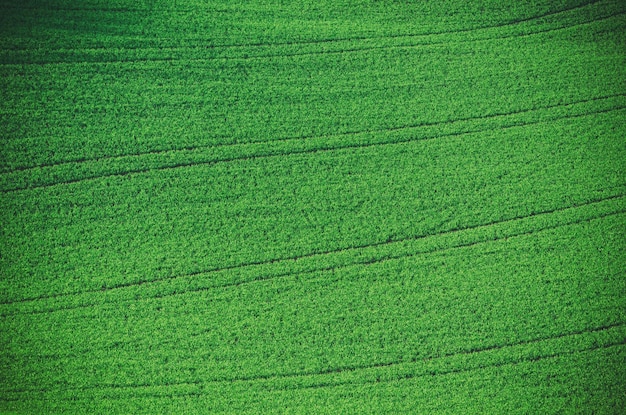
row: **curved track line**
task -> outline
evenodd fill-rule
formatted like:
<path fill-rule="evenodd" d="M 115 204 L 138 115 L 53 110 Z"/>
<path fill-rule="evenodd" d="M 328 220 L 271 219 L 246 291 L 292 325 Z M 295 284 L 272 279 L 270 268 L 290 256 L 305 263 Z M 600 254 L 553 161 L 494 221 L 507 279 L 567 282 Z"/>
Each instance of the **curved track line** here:
<path fill-rule="evenodd" d="M 400 381 L 429 376 L 442 376 L 461 373 L 465 373 L 480 370 L 496 367 L 539 361 L 547 359 L 562 357 L 574 354 L 588 352 L 616 347 L 626 345 L 626 339 L 603 345 L 568 351 L 559 352 L 547 355 L 521 358 L 516 360 L 506 361 L 466 368 L 453 369 L 442 371 L 432 371 L 428 373 L 412 374 L 408 374 L 389 379 L 364 381 L 356 383 L 347 381 L 333 383 L 329 382 L 312 385 L 297 386 L 279 389 L 272 389 L 273 391 L 286 390 L 293 390 L 314 389 L 352 385 L 360 385 Z M 200 393 L 183 393 L 181 394 L 171 394 L 171 397 L 200 396 Z M 154 394 L 149 396 L 154 398 L 165 397 Z"/>
<path fill-rule="evenodd" d="M 398 131 L 409 129 L 453 124 L 458 122 L 473 121 L 516 115 L 550 109 L 567 107 L 586 103 L 606 100 L 619 97 L 625 97 L 626 93 L 616 93 L 564 103 L 554 104 L 537 107 L 478 116 L 458 118 L 458 119 L 436 122 L 424 122 L 416 124 L 384 128 L 360 130 L 329 134 L 282 137 L 268 140 L 246 141 L 248 142 L 202 145 L 190 146 L 167 149 L 108 156 L 86 158 L 42 164 L 31 166 L 22 166 L 9 171 L 0 172 L 0 176 L 30 170 L 79 164 L 89 162 L 96 162 L 134 157 L 207 149 L 215 149 L 262 144 L 269 144 L 283 142 L 348 136 Z"/>
<path fill-rule="evenodd" d="M 499 238 L 493 238 L 463 243 L 445 247 L 396 255 L 388 255 L 375 259 L 371 259 L 333 266 L 310 269 L 304 271 L 286 272 L 223 284 L 197 288 L 140 298 L 139 301 L 153 300 L 178 296 L 193 293 L 206 292 L 214 290 L 232 288 L 254 283 L 259 283 L 286 278 L 295 275 L 334 271 L 360 265 L 367 266 L 394 260 L 438 253 L 458 249 L 530 235 L 567 226 L 575 225 L 626 213 L 626 210 L 622 210 L 603 214 L 590 218 L 576 220 L 568 223 L 547 226 L 543 228 L 510 234 Z M 112 303 L 112 301 L 101 303 L 85 304 L 39 310 L 1 314 L 0 318 L 35 315 L 74 310 L 92 308 Z M 192 277 L 194 275 L 186 274 L 157 280 L 147 281 L 142 284 Z M 71 294 L 79 295 L 98 291 L 88 291 Z M 126 299 L 121 301 L 125 303 L 136 301 Z M 211 273 L 220 271 L 207 271 Z M 484 225 L 487 227 L 492 225 Z M 312 280 L 317 278 L 309 278 Z"/>
<path fill-rule="evenodd" d="M 156 167 L 141 168 L 119 172 L 115 172 L 72 179 L 68 180 L 11 189 L 1 189 L 0 194 L 7 194 L 24 191 L 42 189 L 62 185 L 67 185 L 111 177 L 120 177 L 128 175 L 142 174 L 154 171 L 164 171 L 197 166 L 205 166 L 240 161 L 248 161 L 276 157 L 284 157 L 305 154 L 311 154 L 351 149 L 358 149 L 440 139 L 497 130 L 503 130 L 534 125 L 562 120 L 578 118 L 623 110 L 626 106 L 622 106 L 603 110 L 593 111 L 581 114 L 570 115 L 548 120 L 542 120 L 530 122 L 520 122 L 495 128 L 485 128 L 428 137 L 398 139 L 390 141 L 361 144 L 357 143 L 284 152 L 278 151 L 270 151 L 264 154 L 248 155 L 226 158 L 216 158 L 212 160 L 177 163 Z M 379 131 L 374 130 L 366 132 L 346 133 L 338 135 L 343 136 L 374 133 L 383 131 L 390 132 L 432 126 L 424 124 L 416 126 L 395 127 Z M 497 114 L 475 118 L 472 120 L 487 119 L 518 114 L 535 110 L 526 110 L 508 114 Z M 441 125 L 470 120 L 466 119 L 442 122 L 434 125 Z M 329 138 L 335 135 L 319 136 L 316 138 Z M 238 144 L 227 144 L 226 146 L 233 146 Z M 152 153 L 144 153 L 141 155 L 147 155 Z M 286 141 L 291 139 L 274 141 Z"/>
<path fill-rule="evenodd" d="M 398 48 L 410 48 L 439 45 L 498 40 L 522 37 L 559 31 L 600 22 L 609 19 L 626 14 L 626 10 L 615 14 L 580 23 L 526 33 L 473 39 L 448 41 L 434 41 L 403 45 L 369 46 L 371 47 L 356 47 L 338 50 L 303 52 L 287 54 L 279 54 L 231 56 L 215 56 L 199 58 L 180 58 L 174 57 L 150 58 L 140 58 L 124 60 L 103 60 L 51 61 L 11 63 L 0 63 L 0 66 L 14 66 L 35 65 L 39 66 L 48 65 L 105 64 L 127 64 L 151 62 L 203 62 L 217 60 L 244 60 L 263 59 L 286 58 L 298 56 L 305 56 L 326 55 L 350 53 Z M 495 28 L 514 25 L 518 23 L 513 23 L 502 26 L 495 26 Z M 422 37 L 427 35 L 415 35 L 414 37 Z M 399 36 L 400 37 L 413 37 L 410 35 Z M 492 27 L 479 29 L 491 29 Z"/>
<path fill-rule="evenodd" d="M 415 38 L 445 35 L 450 35 L 509 27 L 532 21 L 539 20 L 547 17 L 551 17 L 589 7 L 603 2 L 600 0 L 594 0 L 584 4 L 529 17 L 517 19 L 494 25 L 468 28 L 462 29 L 414 34 L 395 34 L 375 36 L 357 36 L 341 38 L 317 39 L 298 41 L 266 42 L 205 45 L 200 45 L 192 47 L 194 49 L 230 49 L 235 48 L 258 47 L 295 46 L 316 45 L 330 43 L 365 41 L 373 41 L 385 39 L 409 38 Z M 59 48 L 50 50 L 57 52 L 88 50 L 105 50 L 110 47 L 94 47 L 82 49 L 74 48 Z M 158 47 L 123 47 L 111 46 L 116 49 L 129 50 L 143 50 L 162 49 Z M 165 49 L 178 49 L 187 50 L 191 48 L 176 46 L 166 46 Z M 18 49 L 18 51 L 27 51 L 27 49 Z M 36 64 L 38 63 L 26 63 L 20 64 Z M 69 62 L 55 62 L 60 64 Z M 142 10 L 145 12 L 150 10 Z"/>
<path fill-rule="evenodd" d="M 310 385 L 293 385 L 281 388 L 273 388 L 267 389 L 274 392 L 294 390 L 319 389 L 328 387 L 353 386 L 360 386 L 368 384 L 394 382 L 429 376 L 441 376 L 476 371 L 486 369 L 539 361 L 554 358 L 612 348 L 626 345 L 626 339 L 598 346 L 591 347 L 554 353 L 547 355 L 526 357 L 515 360 L 506 361 L 472 367 L 416 374 L 406 374 L 394 378 L 381 380 L 366 380 L 358 382 L 343 381 L 335 382 L 327 382 Z M 119 400 L 133 398 L 172 399 L 176 398 L 191 397 L 197 398 L 207 394 L 205 392 L 189 392 L 185 393 L 167 393 L 161 394 L 155 393 L 143 394 L 133 394 L 125 396 L 98 396 L 97 399 L 114 400 Z M 34 393 L 58 392 L 54 390 L 37 389 L 39 390 L 32 390 L 9 391 L 8 393 Z M 17 398 L 12 398 L 0 397 L 0 401 L 7 402 L 19 402 L 23 399 Z M 180 386 L 175 384 L 164 384 L 151 387 L 157 387 Z M 203 385 L 203 383 L 190 382 L 182 385 Z M 82 399 L 74 397 L 70 399 L 73 401 Z M 71 400 L 67 398 L 62 400 Z"/>
<path fill-rule="evenodd" d="M 594 0 L 584 4 L 525 18 L 517 19 L 507 22 L 490 26 L 485 26 L 447 31 L 430 32 L 417 34 L 395 34 L 375 36 L 358 36 L 342 38 L 319 39 L 315 39 L 296 41 L 268 42 L 243 43 L 208 45 L 198 45 L 193 47 L 210 49 L 219 48 L 264 47 L 281 46 L 290 46 L 311 45 L 328 43 L 383 39 L 405 37 L 420 37 L 471 32 L 474 31 L 491 29 L 520 24 L 526 22 L 554 16 L 595 5 L 604 2 L 601 0 Z M 46 50 L 59 51 L 100 50 L 111 48 L 107 46 L 100 47 L 80 48 L 64 48 L 48 49 Z M 124 47 L 112 46 L 116 49 L 131 50 L 156 49 L 159 47 Z M 152 9 L 138 9 L 134 10 L 126 9 L 113 9 L 116 11 L 135 11 L 144 13 L 147 11 L 155 11 Z M 196 41 L 203 41 L 207 42 L 213 40 L 208 38 L 206 39 L 192 39 Z M 94 9 L 78 9 L 66 9 L 68 10 L 89 11 Z M 17 7 L 18 9 L 35 10 L 40 10 L 37 8 L 25 8 Z M 166 48 L 178 48 L 181 46 L 166 46 Z M 43 9 L 47 11 L 52 10 L 66 10 L 64 9 Z M 19 51 L 27 51 L 27 49 L 16 49 Z M 167 41 L 172 39 L 165 38 Z M 172 11 L 164 10 L 168 12 Z"/>
<path fill-rule="evenodd" d="M 437 233 L 403 238 L 391 241 L 378 242 L 356 246 L 320 252 L 314 252 L 297 256 L 278 258 L 262 261 L 253 261 L 241 264 L 218 268 L 219 267 L 189 273 L 173 275 L 155 279 L 131 282 L 117 285 L 103 289 L 95 289 L 76 292 L 61 293 L 1 302 L 0 305 L 11 305 L 65 297 L 70 297 L 92 293 L 100 293 L 164 281 L 193 277 L 200 275 L 256 266 L 262 266 L 280 262 L 296 261 L 312 257 L 331 255 L 343 252 L 348 252 L 405 242 L 458 233 L 464 231 L 468 231 L 521 220 L 569 210 L 613 200 L 624 198 L 626 194 L 621 194 L 575 204 L 564 207 L 549 209 L 543 211 L 492 222 L 456 228 Z M 200 289 L 197 291 L 232 287 L 254 282 L 260 280 L 254 280 L 242 281 Z M 472 242 L 444 248 L 449 249 L 460 248 L 490 241 L 485 241 Z M 625 212 L 619 211 L 602 215 L 595 218 L 580 220 L 580 222 L 588 221 Z M 345 266 L 368 264 L 368 260 L 349 264 Z M 385 260 L 398 259 L 389 257 L 376 261 L 369 261 L 369 263 L 378 262 Z M 524 232 L 519 234 L 495 239 L 495 240 L 518 236 L 522 236 Z M 279 275 L 266 278 L 264 280 L 282 277 Z M 21 314 L 20 313 L 2 315 L 2 317 Z M 405 256 L 418 255 L 423 253 L 398 256 L 400 258 Z M 423 252 L 427 254 L 436 252 L 436 249 L 431 252 Z M 554 225 L 553 228 L 558 227 L 567 225 Z M 527 233 L 533 233 L 538 231 L 530 231 Z M 46 312 L 58 310 L 46 310 Z M 549 226 L 543 229 L 550 229 Z M 339 267 L 329 267 L 333 269 Z"/>
<path fill-rule="evenodd" d="M 174 382 L 165 384 L 151 384 L 147 383 L 141 384 L 118 385 L 112 384 L 99 384 L 80 387 L 73 387 L 43 390 L 43 392 L 82 391 L 97 389 L 132 389 L 156 387 L 167 387 L 187 385 L 197 385 L 215 383 L 232 383 L 265 381 L 276 379 L 302 378 L 328 375 L 394 366 L 405 364 L 434 361 L 461 356 L 479 355 L 485 352 L 539 343 L 547 341 L 605 331 L 614 328 L 626 326 L 626 322 L 617 322 L 596 327 L 571 331 L 566 333 L 561 333 L 551 336 L 545 336 L 497 345 L 486 346 L 454 352 L 450 352 L 435 356 L 420 358 L 416 357 L 411 359 L 382 362 L 359 365 L 338 367 L 317 371 L 243 376 L 232 378 L 217 378 L 202 380 Z M 42 389 L 32 390 L 6 390 L 5 393 L 23 393 L 42 392 Z M 624 338 L 619 344 L 626 343 Z"/>

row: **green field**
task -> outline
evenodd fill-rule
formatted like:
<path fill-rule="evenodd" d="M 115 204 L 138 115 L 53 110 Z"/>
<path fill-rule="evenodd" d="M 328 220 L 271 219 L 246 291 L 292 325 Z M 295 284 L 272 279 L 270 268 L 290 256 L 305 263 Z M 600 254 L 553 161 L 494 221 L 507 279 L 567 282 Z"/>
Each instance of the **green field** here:
<path fill-rule="evenodd" d="M 521 2 L 441 0 L 399 1 L 158 0 L 144 3 L 127 0 L 0 0 L 0 413 L 23 414 L 405 414 L 491 414 L 626 414 L 626 3 L 622 1 L 537 0 Z"/>

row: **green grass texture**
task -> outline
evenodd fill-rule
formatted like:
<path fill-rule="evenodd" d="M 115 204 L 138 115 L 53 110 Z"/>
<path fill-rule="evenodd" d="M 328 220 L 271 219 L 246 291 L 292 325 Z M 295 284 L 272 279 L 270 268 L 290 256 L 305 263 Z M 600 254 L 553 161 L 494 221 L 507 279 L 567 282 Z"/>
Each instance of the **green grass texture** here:
<path fill-rule="evenodd" d="M 532 0 L 524 1 L 398 0 L 169 0 L 0 0 L 0 414 L 626 414 L 626 1 Z"/>

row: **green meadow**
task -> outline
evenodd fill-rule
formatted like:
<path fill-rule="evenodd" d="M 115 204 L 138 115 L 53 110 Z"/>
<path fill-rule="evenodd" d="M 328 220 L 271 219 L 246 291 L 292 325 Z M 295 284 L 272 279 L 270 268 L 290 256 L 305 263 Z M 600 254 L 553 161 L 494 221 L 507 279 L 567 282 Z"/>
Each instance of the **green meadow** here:
<path fill-rule="evenodd" d="M 476 1 L 377 1 L 181 0 L 141 2 L 126 0 L 0 0 L 0 413 L 15 414 L 504 414 L 624 414 L 626 409 L 626 6 L 623 1 L 536 0 L 525 2 Z"/>

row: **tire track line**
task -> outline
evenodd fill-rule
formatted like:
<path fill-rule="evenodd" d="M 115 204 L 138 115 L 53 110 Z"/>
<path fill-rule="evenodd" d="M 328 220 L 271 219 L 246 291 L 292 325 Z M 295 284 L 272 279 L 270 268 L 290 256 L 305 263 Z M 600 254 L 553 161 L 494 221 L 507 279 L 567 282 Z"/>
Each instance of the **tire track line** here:
<path fill-rule="evenodd" d="M 522 114 L 557 108 L 562 108 L 621 97 L 626 97 L 626 92 L 595 97 L 564 103 L 553 104 L 524 109 L 478 116 L 466 117 L 437 122 L 427 122 L 384 128 L 360 130 L 329 134 L 282 137 L 276 139 L 252 141 L 237 143 L 232 143 L 190 146 L 176 148 L 133 153 L 118 155 L 86 158 L 29 166 L 19 167 L 9 171 L 0 172 L 0 176 L 20 172 L 43 168 L 59 167 L 89 162 L 97 162 L 122 159 L 130 157 L 136 157 L 206 149 L 215 149 L 264 144 L 339 137 L 390 132 L 419 128 L 440 126 L 469 121 L 476 121 Z"/>
<path fill-rule="evenodd" d="M 117 384 L 96 384 L 87 386 L 52 389 L 23 389 L 5 390 L 6 393 L 58 392 L 79 391 L 85 391 L 97 389 L 110 389 L 114 390 L 127 389 L 137 389 L 155 387 L 167 387 L 190 385 L 199 385 L 217 383 L 225 383 L 229 384 L 245 382 L 254 382 L 295 378 L 305 378 L 361 371 L 363 370 L 392 367 L 404 364 L 423 363 L 464 356 L 476 356 L 485 352 L 503 350 L 515 347 L 542 343 L 543 342 L 571 337 L 583 336 L 587 334 L 597 333 L 620 327 L 626 326 L 626 322 L 617 322 L 595 327 L 583 329 L 547 336 L 537 337 L 533 339 L 523 340 L 501 344 L 496 344 L 465 350 L 445 353 L 438 356 L 431 356 L 422 358 L 416 357 L 409 359 L 349 366 L 343 366 L 315 371 L 264 374 L 226 378 L 222 377 L 202 380 L 202 379 L 161 384 L 140 383 L 123 385 Z M 626 344 L 626 337 L 615 344 Z M 431 373 L 427 373 L 419 376 L 427 376 Z"/>
<path fill-rule="evenodd" d="M 346 386 L 361 386 L 370 384 L 394 382 L 430 376 L 443 376 L 482 370 L 487 369 L 515 365 L 578 354 L 604 350 L 626 345 L 626 339 L 614 342 L 598 346 L 554 353 L 541 356 L 520 358 L 516 360 L 506 361 L 460 369 L 452 369 L 450 370 L 416 374 L 412 375 L 408 374 L 399 376 L 395 378 L 376 380 L 367 380 L 355 382 L 347 381 L 329 382 L 325 382 L 312 385 L 295 385 L 287 387 L 277 388 L 269 388 L 268 391 L 276 392 L 294 390 L 319 389 Z M 137 398 L 168 399 L 190 397 L 200 397 L 205 395 L 209 392 L 192 392 L 172 394 L 163 393 L 135 394 L 124 396 L 74 397 L 70 399 L 74 401 L 83 399 L 90 400 L 96 399 L 117 400 L 123 400 L 131 398 Z M 53 390 L 41 390 L 9 392 L 8 393 L 37 393 L 56 392 Z M 0 401 L 7 402 L 19 402 L 24 399 L 16 398 L 0 397 Z M 158 385 L 152 387 L 167 387 L 171 385 L 166 384 L 164 385 Z M 202 385 L 202 383 L 191 383 L 187 385 Z M 69 400 L 68 397 L 62 400 Z"/>
<path fill-rule="evenodd" d="M 494 25 L 468 28 L 449 31 L 441 31 L 413 34 L 395 34 L 375 36 L 357 36 L 341 38 L 315 39 L 296 41 L 266 42 L 245 43 L 206 45 L 201 45 L 193 46 L 193 48 L 201 48 L 212 49 L 221 48 L 225 49 L 230 48 L 261 47 L 314 45 L 328 43 L 360 41 L 401 38 L 406 37 L 410 38 L 465 33 L 483 30 L 502 28 L 558 15 L 586 8 L 604 2 L 601 0 L 592 0 L 587 3 L 537 15 L 524 18 L 514 19 L 512 21 Z M 61 51 L 102 50 L 110 48 L 129 50 L 162 49 L 158 46 L 150 47 L 136 47 L 102 46 L 100 47 L 78 48 L 66 48 L 46 49 L 54 52 Z M 87 9 L 74 8 L 70 9 L 42 9 L 46 11 L 64 10 L 71 11 L 107 11 L 126 12 L 131 11 L 144 13 L 147 11 L 154 11 L 154 9 L 129 9 L 125 8 L 109 9 Z M 14 7 L 18 9 L 31 10 L 43 10 L 39 8 L 30 8 Z M 177 46 L 165 46 L 169 49 L 180 48 L 186 49 L 185 47 Z M 213 39 L 193 39 L 196 41 L 204 41 L 209 42 Z M 158 11 L 164 11 L 170 13 L 176 9 L 170 10 L 164 9 Z M 184 10 L 177 10 L 184 13 L 195 10 Z M 28 51 L 28 49 L 16 49 L 19 51 Z"/>
<path fill-rule="evenodd" d="M 427 251 L 408 254 L 391 257 L 386 257 L 378 261 L 348 264 L 316 270 L 303 271 L 302 274 L 314 273 L 320 271 L 325 271 L 341 269 L 362 264 L 379 263 L 395 259 L 399 259 L 416 256 L 423 254 L 438 253 L 458 248 L 461 248 L 523 236 L 531 235 L 546 230 L 556 229 L 562 226 L 569 226 L 587 222 L 618 214 L 624 214 L 626 211 L 604 214 L 597 217 L 581 220 L 557 226 L 551 226 L 544 229 L 526 232 L 509 236 L 449 247 Z M 40 359 L 82 359 L 91 354 L 103 351 L 110 350 L 111 344 L 103 343 L 89 349 L 63 354 L 28 354 L 32 357 L 34 356 Z M 31 315 L 46 314 L 50 312 L 93 308 L 103 304 L 90 304 L 74 307 L 25 313 L 21 313 L 18 315 Z M 194 289 L 186 291 L 152 297 L 146 297 L 139 300 L 149 300 L 180 295 L 191 292 L 209 291 L 215 288 L 221 288 L 224 286 L 214 286 L 201 289 Z M 116 346 L 125 351 L 133 350 L 137 350 L 137 345 L 144 339 L 136 339 L 125 341 L 116 341 Z M 164 350 L 168 345 L 179 344 L 180 339 L 170 339 L 154 343 L 150 343 L 149 346 L 152 350 L 156 349 Z M 199 337 L 211 332 L 210 328 L 190 333 L 186 337 L 194 338 Z M 609 274 L 603 274 L 602 278 L 613 278 L 624 275 L 624 270 L 620 270 Z M 21 355 L 17 353 L 5 353 L 5 357 L 10 358 L 20 358 Z M 136 301 L 134 300 L 123 300 L 115 303 L 120 304 Z M 307 278 L 308 282 L 322 277 Z M 285 274 L 284 276 L 299 274 L 296 273 L 292 274 Z M 282 273 L 281 275 L 275 277 L 279 278 L 283 277 Z M 249 281 L 252 282 L 258 282 L 259 280 Z"/>
<path fill-rule="evenodd" d="M 360 265 L 365 266 L 401 259 L 416 257 L 422 255 L 429 255 L 459 249 L 531 235 L 568 226 L 572 226 L 626 213 L 626 209 L 599 215 L 594 217 L 581 219 L 566 223 L 547 226 L 543 228 L 530 230 L 522 232 L 509 234 L 505 236 L 462 243 L 450 246 L 397 255 L 386 255 L 376 259 L 358 260 L 350 263 L 305 270 L 280 273 L 267 276 L 260 276 L 255 278 L 205 287 L 200 287 L 181 291 L 177 291 L 136 299 L 125 299 L 117 303 L 154 300 L 165 298 L 170 298 L 191 293 L 208 292 L 221 289 L 228 289 L 250 284 L 267 282 L 290 277 L 296 275 L 304 275 L 325 272 L 332 272 Z M 18 312 L 2 314 L 0 318 L 19 316 L 47 314 L 57 312 L 92 308 L 109 304 L 115 301 L 101 303 L 87 304 L 22 312 Z M 181 275 L 171 278 L 159 280 L 153 282 L 167 281 L 179 278 L 192 277 L 188 275 Z M 312 281 L 322 276 L 310 278 L 306 281 Z M 195 335 L 201 335 L 206 332 L 200 332 Z M 79 295 L 84 293 L 76 293 Z"/>
<path fill-rule="evenodd" d="M 615 328 L 626 326 L 626 322 L 618 322 L 600 326 L 593 328 L 584 329 L 563 333 L 552 336 L 546 336 L 528 340 L 524 340 L 498 345 L 486 346 L 458 352 L 447 353 L 440 356 L 427 358 L 423 359 L 415 358 L 404 361 L 396 361 L 340 368 L 309 374 L 312 375 L 322 375 L 334 373 L 340 373 L 346 371 L 354 371 L 382 367 L 388 367 L 406 363 L 413 363 L 421 361 L 428 361 L 453 357 L 476 355 L 485 352 L 496 350 L 500 350 L 513 347 L 539 343 L 551 340 L 555 340 L 568 337 L 572 337 L 605 331 Z M 290 374 L 289 377 L 302 376 L 298 374 Z M 268 376 L 268 378 L 279 377 L 275 375 L 273 376 Z M 246 381 L 249 379 L 241 379 Z"/>
<path fill-rule="evenodd" d="M 312 154 L 352 149 L 360 149 L 422 141 L 428 141 L 438 139 L 463 136 L 463 135 L 530 126 L 539 124 L 602 114 L 626 109 L 626 105 L 613 108 L 565 116 L 552 119 L 527 122 L 520 122 L 494 128 L 479 128 L 466 131 L 444 134 L 436 136 L 398 139 L 390 141 L 367 143 L 353 143 L 346 145 L 337 145 L 328 147 L 312 148 L 283 152 L 270 150 L 264 154 L 244 155 L 234 157 L 216 158 L 212 160 L 177 163 L 155 167 L 138 168 L 121 172 L 112 172 L 99 175 L 95 175 L 55 182 L 40 184 L 27 187 L 20 187 L 9 189 L 1 189 L 0 194 L 8 194 L 25 191 L 50 188 L 56 186 L 62 186 L 113 177 L 142 174 L 155 171 L 164 171 L 199 166 L 209 166 L 217 164 L 241 161 L 251 161 L 275 157 L 283 157 L 306 154 Z M 387 132 L 394 132 L 432 126 L 430 125 L 395 127 L 383 131 Z M 341 136 L 350 136 L 362 134 L 374 134 L 379 131 L 359 132 L 341 134 Z M 507 115 L 496 114 L 483 117 L 479 117 L 473 120 L 496 118 Z M 439 125 L 450 124 L 467 120 L 441 122 Z M 335 136 L 318 136 L 317 138 L 331 138 Z M 226 144 L 223 146 L 233 146 L 239 144 Z M 154 153 L 144 153 L 141 155 L 148 155 Z M 284 140 L 274 140 L 278 142 L 292 139 Z"/>
<path fill-rule="evenodd" d="M 590 21 L 554 28 L 546 29 L 528 33 L 507 35 L 494 37 L 488 37 L 476 39 L 460 39 L 452 41 L 427 42 L 403 45 L 391 45 L 381 46 L 361 47 L 338 50 L 322 51 L 304 52 L 288 54 L 275 54 L 248 56 L 241 56 L 237 57 L 233 56 L 183 59 L 184 58 L 158 59 L 154 59 L 155 62 L 167 61 L 170 62 L 185 61 L 194 62 L 201 62 L 213 60 L 242 60 L 283 58 L 303 56 L 330 55 L 339 55 L 349 53 L 365 52 L 378 50 L 401 49 L 411 49 L 421 47 L 456 44 L 478 42 L 502 40 L 506 39 L 526 37 L 542 34 L 555 32 L 592 24 L 624 15 L 626 12 L 622 12 L 612 15 L 595 19 Z M 116 63 L 148 62 L 153 60 L 147 59 L 148 60 L 124 61 L 120 61 Z M 94 63 L 107 63 L 107 61 L 102 61 Z M 79 63 L 90 63 L 89 61 Z"/>
<path fill-rule="evenodd" d="M 329 382 L 312 385 L 297 386 L 285 388 L 280 388 L 272 389 L 272 391 L 293 390 L 316 389 L 330 387 L 346 386 L 350 385 L 355 386 L 360 386 L 369 384 L 395 382 L 430 376 L 443 376 L 470 372 L 492 368 L 539 361 L 549 359 L 563 357 L 576 354 L 601 350 L 626 345 L 626 339 L 598 346 L 585 348 L 581 349 L 564 351 L 540 356 L 526 357 L 515 360 L 492 363 L 493 364 L 482 365 L 466 368 L 451 369 L 446 371 L 431 371 L 430 373 L 410 374 L 403 375 L 396 378 L 355 382 L 346 381 L 333 383 Z M 183 394 L 173 394 L 172 397 L 196 396 L 202 396 L 198 393 L 187 393 Z M 147 396 L 155 398 L 160 396 L 158 394 L 148 395 Z"/>
<path fill-rule="evenodd" d="M 0 66 L 26 66 L 35 65 L 39 66 L 50 65 L 64 65 L 99 64 L 103 65 L 110 64 L 134 64 L 150 62 L 204 62 L 218 60 L 228 61 L 229 60 L 245 60 L 264 59 L 287 58 L 301 56 L 308 56 L 342 54 L 351 53 L 400 48 L 400 49 L 464 43 L 478 42 L 499 40 L 523 37 L 554 32 L 592 24 L 617 17 L 626 14 L 626 10 L 615 14 L 598 18 L 585 22 L 526 33 L 481 38 L 477 39 L 461 39 L 450 41 L 433 41 L 402 45 L 387 45 L 363 47 L 356 47 L 344 49 L 320 51 L 259 55 L 225 56 L 213 56 L 198 58 L 181 58 L 177 57 L 147 58 L 139 58 L 123 60 L 104 60 L 50 61 L 10 63 L 0 62 Z M 423 35 L 415 35 L 418 37 Z"/>
<path fill-rule="evenodd" d="M 100 289 L 94 289 L 77 292 L 61 293 L 28 298 L 0 303 L 0 305 L 7 306 L 51 299 L 71 297 L 81 295 L 106 292 L 155 283 L 238 269 L 256 266 L 264 266 L 282 262 L 296 262 L 302 259 L 327 256 L 344 252 L 349 252 L 435 237 L 439 237 L 504 224 L 592 205 L 612 200 L 623 199 L 626 194 L 621 194 L 558 208 L 551 209 L 526 215 L 519 215 L 512 218 L 471 226 L 461 227 L 433 234 L 409 237 L 396 240 L 365 244 L 358 246 L 320 252 L 314 252 L 303 255 L 274 259 L 266 261 L 252 261 L 247 263 L 225 267 L 208 269 L 184 274 L 173 275 L 151 280 L 138 281 L 115 285 L 104 290 Z M 343 265 L 318 268 L 303 273 L 326 271 L 358 265 L 368 265 L 380 262 L 425 254 L 430 254 L 451 249 L 462 248 L 489 242 L 521 236 L 569 225 L 573 225 L 599 219 L 610 216 L 626 213 L 620 210 L 589 218 L 581 219 L 564 224 L 556 224 L 539 229 L 526 231 L 501 237 L 463 243 L 452 246 L 425 251 L 393 256 L 389 255 L 376 260 L 368 259 Z M 185 294 L 191 292 L 196 292 L 235 287 L 256 282 L 261 282 L 289 276 L 295 273 L 289 271 L 267 277 L 241 281 L 173 293 L 168 295 L 157 296 L 146 298 L 153 299 Z M 82 308 L 94 306 L 90 304 L 72 307 L 36 311 L 28 313 L 7 313 L 2 315 L 3 318 L 19 315 L 38 314 Z"/>

